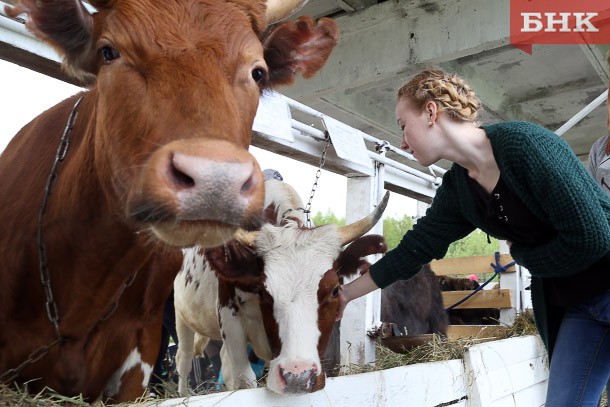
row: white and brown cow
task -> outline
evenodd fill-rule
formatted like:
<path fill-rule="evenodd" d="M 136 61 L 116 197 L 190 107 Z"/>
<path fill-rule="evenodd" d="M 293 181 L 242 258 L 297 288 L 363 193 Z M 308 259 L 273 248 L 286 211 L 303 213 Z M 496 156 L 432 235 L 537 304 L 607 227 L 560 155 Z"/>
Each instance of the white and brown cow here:
<path fill-rule="evenodd" d="M 388 194 L 368 217 L 342 228 L 332 225 L 309 228 L 303 226 L 301 217 L 294 217 L 302 203 L 292 188 L 283 182 L 271 180 L 265 182 L 267 224 L 258 232 L 238 232 L 239 238 L 217 249 L 186 249 L 182 268 L 174 283 L 178 339 L 177 366 L 180 377 L 179 390 L 183 395 L 187 390 L 186 381 L 194 354 L 202 352 L 209 338 L 220 338 L 225 342 L 221 351 L 224 381 L 229 389 L 256 387 L 255 375 L 251 368 L 246 352 L 247 343 L 251 343 L 257 355 L 270 362 L 267 387 L 278 393 L 296 394 L 316 391 L 324 388 L 325 378 L 320 361 L 332 332 L 338 304 L 338 289 L 341 276 L 348 276 L 367 270 L 369 265 L 363 257 L 376 253 L 383 253 L 387 248 L 382 236 L 374 235 L 362 236 L 377 223 L 388 201 Z M 342 246 L 351 242 L 343 252 Z"/>

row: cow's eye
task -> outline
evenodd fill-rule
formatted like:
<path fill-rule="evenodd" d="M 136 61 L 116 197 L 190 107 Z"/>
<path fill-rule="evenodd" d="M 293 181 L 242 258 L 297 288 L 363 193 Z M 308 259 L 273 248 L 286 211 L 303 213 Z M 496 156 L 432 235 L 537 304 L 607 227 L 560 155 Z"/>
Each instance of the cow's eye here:
<path fill-rule="evenodd" d="M 108 46 L 105 46 L 100 49 L 100 52 L 105 62 L 110 62 L 119 58 L 120 54 L 118 50 L 112 47 Z"/>
<path fill-rule="evenodd" d="M 260 68 L 254 68 L 252 71 L 252 78 L 253 78 L 255 82 L 259 83 L 263 81 L 266 73 L 264 69 Z"/>
<path fill-rule="evenodd" d="M 331 294 L 333 298 L 336 298 L 339 294 L 340 290 L 340 286 L 336 286 L 333 290 Z"/>

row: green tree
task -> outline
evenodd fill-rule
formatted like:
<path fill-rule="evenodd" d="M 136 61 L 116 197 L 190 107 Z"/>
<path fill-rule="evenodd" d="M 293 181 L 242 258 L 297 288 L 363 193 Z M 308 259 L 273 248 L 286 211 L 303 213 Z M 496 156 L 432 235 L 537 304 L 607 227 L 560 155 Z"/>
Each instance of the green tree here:
<path fill-rule="evenodd" d="M 401 240 L 405 233 L 413 227 L 413 220 L 409 215 L 405 215 L 401 218 L 397 218 L 387 217 L 383 219 L 383 234 L 389 249 L 390 250 L 396 247 Z"/>
<path fill-rule="evenodd" d="M 487 234 L 479 229 L 477 229 L 462 239 L 452 243 L 449 247 L 445 258 L 467 257 L 474 256 L 479 256 L 492 255 L 499 250 L 499 242 L 497 239 L 489 237 L 489 244 Z"/>
<path fill-rule="evenodd" d="M 339 218 L 329 209 L 323 214 L 319 210 L 313 218 L 312 221 L 314 225 L 335 224 L 339 226 L 345 226 L 346 222 L 344 217 Z"/>
<path fill-rule="evenodd" d="M 499 240 L 490 237 L 491 244 L 487 239 L 487 234 L 478 229 L 462 239 L 455 242 L 450 245 L 444 258 L 449 258 L 492 255 L 499 250 Z M 414 222 L 410 216 L 405 215 L 401 218 L 387 217 L 383 219 L 383 234 L 389 250 L 395 248 L 400 242 L 407 231 L 413 228 Z M 312 220 L 314 225 L 333 224 L 340 226 L 344 226 L 346 222 L 344 217 L 338 218 L 332 211 L 328 210 L 324 213 L 318 211 Z"/>

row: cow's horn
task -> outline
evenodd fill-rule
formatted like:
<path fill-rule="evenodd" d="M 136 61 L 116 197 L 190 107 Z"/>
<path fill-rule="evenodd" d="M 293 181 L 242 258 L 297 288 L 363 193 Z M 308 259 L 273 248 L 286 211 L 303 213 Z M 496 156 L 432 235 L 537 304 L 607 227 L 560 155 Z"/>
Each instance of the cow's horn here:
<path fill-rule="evenodd" d="M 309 0 L 267 0 L 267 12 L 266 10 L 267 24 L 269 25 L 277 22 L 289 16 L 294 14 L 302 8 Z"/>
<path fill-rule="evenodd" d="M 251 246 L 255 246 L 254 245 L 258 236 L 259 231 L 247 231 L 242 229 L 238 229 L 234 234 L 233 238 L 243 245 Z"/>
<path fill-rule="evenodd" d="M 370 230 L 380 219 L 387 205 L 389 198 L 389 192 L 386 193 L 381 201 L 373 211 L 366 217 L 348 225 L 339 228 L 339 233 L 341 237 L 341 245 L 347 244 L 362 236 Z"/>

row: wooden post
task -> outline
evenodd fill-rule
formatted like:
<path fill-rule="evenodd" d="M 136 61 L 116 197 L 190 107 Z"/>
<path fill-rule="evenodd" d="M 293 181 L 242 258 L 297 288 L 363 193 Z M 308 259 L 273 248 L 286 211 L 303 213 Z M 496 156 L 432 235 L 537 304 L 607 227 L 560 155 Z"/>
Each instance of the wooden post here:
<path fill-rule="evenodd" d="M 518 269 L 521 275 L 521 297 L 522 301 L 520 311 L 522 312 L 529 309 L 532 309 L 531 290 L 525 288 L 529 288 L 531 284 L 531 275 L 528 269 L 518 265 Z"/>
<path fill-rule="evenodd" d="M 415 222 L 416 220 L 424 216 L 427 210 L 430 206 L 428 203 L 420 201 L 417 201 L 417 209 Z"/>
<path fill-rule="evenodd" d="M 522 300 L 521 293 L 521 278 L 520 267 L 517 268 L 515 273 L 502 273 L 500 276 L 500 289 L 508 289 L 511 291 L 511 295 L 513 306 L 510 308 L 500 310 L 500 323 L 511 326 L 514 322 L 517 311 L 521 309 L 521 304 Z M 499 248 L 500 254 L 509 254 L 509 248 L 506 241 L 499 241 Z"/>

